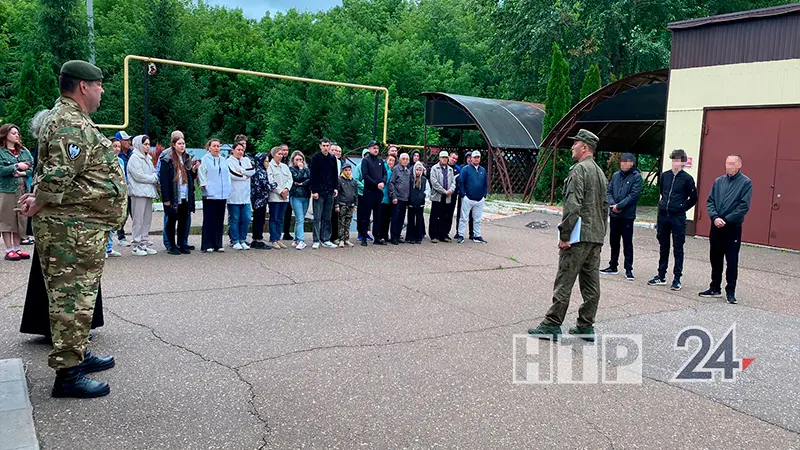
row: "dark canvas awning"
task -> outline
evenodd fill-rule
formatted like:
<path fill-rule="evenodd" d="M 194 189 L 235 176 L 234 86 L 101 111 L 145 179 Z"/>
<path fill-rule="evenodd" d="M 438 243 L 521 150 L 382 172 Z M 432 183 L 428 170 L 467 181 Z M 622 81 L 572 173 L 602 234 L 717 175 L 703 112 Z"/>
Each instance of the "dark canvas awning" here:
<path fill-rule="evenodd" d="M 516 101 L 483 98 L 442 93 L 429 92 L 421 94 L 426 97 L 425 126 L 470 129 L 477 129 L 481 131 L 492 148 L 510 149 L 537 149 L 541 146 L 542 125 L 544 114 L 544 107 L 538 104 Z"/>
<path fill-rule="evenodd" d="M 579 129 L 583 128 L 593 132 L 600 137 L 597 151 L 660 155 L 663 149 L 667 100 L 668 78 L 668 70 L 663 70 L 641 73 L 623 79 L 602 88 L 581 101 L 558 123 L 545 139 L 543 147 L 569 148 L 573 143 L 567 137 L 575 135 Z"/>

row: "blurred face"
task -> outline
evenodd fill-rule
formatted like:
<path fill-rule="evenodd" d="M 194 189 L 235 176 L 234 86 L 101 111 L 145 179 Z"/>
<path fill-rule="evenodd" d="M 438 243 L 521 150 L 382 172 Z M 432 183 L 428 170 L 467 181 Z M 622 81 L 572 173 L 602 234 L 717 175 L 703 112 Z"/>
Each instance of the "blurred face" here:
<path fill-rule="evenodd" d="M 572 160 L 579 161 L 584 155 L 588 153 L 588 146 L 584 142 L 576 140 L 571 148 L 572 152 Z"/>
<path fill-rule="evenodd" d="M 447 165 L 449 161 L 449 157 L 441 157 L 439 158 L 441 166 Z"/>
<path fill-rule="evenodd" d="M 349 166 L 343 169 L 343 173 L 348 177 L 350 177 L 352 172 L 352 170 Z"/>
<path fill-rule="evenodd" d="M 121 146 L 121 150 L 126 152 L 130 149 L 131 145 L 131 141 L 129 140 L 123 140 L 125 141 L 120 141 Z"/>
<path fill-rule="evenodd" d="M 282 145 L 281 148 L 283 152 L 283 157 L 286 159 L 290 158 L 289 157 L 289 147 L 286 145 Z"/>
<path fill-rule="evenodd" d="M 389 155 L 394 155 L 396 158 L 398 154 L 398 152 L 397 147 L 393 146 L 390 146 L 388 152 Z"/>
<path fill-rule="evenodd" d="M 726 169 L 726 174 L 732 176 L 737 174 L 740 170 L 742 166 L 742 162 L 739 157 L 735 156 L 728 156 L 725 163 Z"/>
<path fill-rule="evenodd" d="M 671 160 L 671 166 L 673 171 L 679 171 L 683 169 L 685 165 L 685 163 L 682 159 L 678 158 Z"/>
<path fill-rule="evenodd" d="M 320 148 L 322 152 L 324 155 L 328 155 L 329 153 L 331 148 L 331 144 L 329 142 L 325 142 L 320 144 Z"/>
<path fill-rule="evenodd" d="M 415 176 L 418 177 L 422 176 L 424 170 L 423 169 L 421 166 L 417 166 L 415 169 Z"/>
<path fill-rule="evenodd" d="M 185 151 L 186 147 L 185 140 L 182 138 L 176 141 L 173 146 L 173 150 L 177 151 L 179 155 L 182 155 Z"/>
<path fill-rule="evenodd" d="M 339 146 L 335 146 L 331 148 L 334 155 L 337 159 L 341 158 L 342 151 L 340 147 Z"/>
<path fill-rule="evenodd" d="M 214 157 L 218 157 L 220 153 L 221 147 L 221 145 L 219 141 L 212 141 L 209 147 L 209 151 Z"/>
<path fill-rule="evenodd" d="M 237 159 L 241 159 L 243 157 L 244 153 L 244 149 L 243 145 L 239 144 L 238 144 L 233 148 L 232 152 L 233 156 Z"/>
<path fill-rule="evenodd" d="M 465 157 L 465 160 L 466 164 L 471 164 L 472 162 L 472 158 L 471 154 Z"/>
<path fill-rule="evenodd" d="M 476 167 L 480 165 L 481 157 L 479 156 L 475 156 L 471 158 L 471 163 Z"/>
<path fill-rule="evenodd" d="M 394 156 L 390 155 L 387 159 L 387 163 L 390 169 L 393 169 L 396 163 L 396 159 Z"/>
<path fill-rule="evenodd" d="M 634 162 L 632 161 L 621 161 L 620 163 L 620 167 L 623 172 L 627 172 L 632 169 L 633 165 L 634 167 Z"/>
<path fill-rule="evenodd" d="M 102 95 L 104 92 L 102 85 L 102 81 L 92 81 L 94 82 L 80 81 L 80 90 L 86 100 L 86 106 L 88 110 L 86 112 L 90 114 L 96 112 L 100 105 Z"/>
<path fill-rule="evenodd" d="M 373 156 L 377 156 L 379 152 L 379 147 L 378 145 L 374 145 L 374 146 L 369 147 L 369 151 Z"/>
<path fill-rule="evenodd" d="M 413 155 L 413 161 L 414 163 L 418 162 L 420 158 L 420 154 L 416 152 Z"/>
<path fill-rule="evenodd" d="M 114 152 L 115 155 L 118 155 L 121 149 L 121 145 L 119 141 L 113 141 L 112 144 L 112 148 Z"/>
<path fill-rule="evenodd" d="M 10 129 L 8 134 L 6 138 L 6 143 L 7 147 L 13 147 L 15 143 L 16 144 L 20 144 L 20 132 L 18 128 L 15 127 Z"/>
<path fill-rule="evenodd" d="M 401 166 L 404 167 L 404 168 L 408 166 L 410 160 L 408 156 L 409 155 L 403 154 L 405 155 L 401 155 L 400 160 Z"/>
<path fill-rule="evenodd" d="M 150 151 L 150 143 L 149 139 L 145 139 L 142 144 L 142 151 L 145 153 L 149 153 Z"/>
<path fill-rule="evenodd" d="M 454 153 L 451 153 L 449 157 L 449 159 L 448 163 L 451 165 L 455 165 L 458 161 L 458 155 Z"/>
<path fill-rule="evenodd" d="M 277 163 L 276 164 L 281 162 L 283 158 L 283 151 L 281 150 L 279 150 L 275 152 L 273 156 L 273 160 Z"/>
<path fill-rule="evenodd" d="M 294 157 L 293 162 L 295 166 L 299 167 L 303 167 L 304 165 L 304 159 L 302 156 L 298 155 Z"/>

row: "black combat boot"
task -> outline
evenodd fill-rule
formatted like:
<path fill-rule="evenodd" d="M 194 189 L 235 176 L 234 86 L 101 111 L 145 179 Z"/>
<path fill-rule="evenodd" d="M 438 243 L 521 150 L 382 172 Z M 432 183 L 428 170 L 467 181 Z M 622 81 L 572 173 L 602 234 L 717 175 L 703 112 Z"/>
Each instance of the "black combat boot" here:
<path fill-rule="evenodd" d="M 106 383 L 93 380 L 86 377 L 78 366 L 70 368 L 56 370 L 56 378 L 52 392 L 52 396 L 58 398 L 93 398 L 105 396 L 110 393 L 110 386 Z"/>
<path fill-rule="evenodd" d="M 115 361 L 113 356 L 103 357 L 94 356 L 89 350 L 85 350 L 84 361 L 77 367 L 85 374 L 103 371 L 111 368 L 115 366 Z"/>

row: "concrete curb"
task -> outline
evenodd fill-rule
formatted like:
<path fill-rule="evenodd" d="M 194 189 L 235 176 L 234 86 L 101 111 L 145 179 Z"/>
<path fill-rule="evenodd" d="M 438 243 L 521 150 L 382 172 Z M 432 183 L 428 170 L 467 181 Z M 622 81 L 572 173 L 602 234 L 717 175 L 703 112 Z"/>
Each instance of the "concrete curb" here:
<path fill-rule="evenodd" d="M 38 450 L 39 446 L 32 414 L 33 410 L 29 398 L 27 383 L 23 364 L 21 359 L 6 359 L 0 361 L 0 445 L 3 449 L 26 450 Z"/>
<path fill-rule="evenodd" d="M 532 206 L 532 210 L 535 212 L 547 214 L 551 215 L 562 216 L 563 212 L 560 210 L 552 208 L 539 206 Z M 656 229 L 656 224 L 651 222 L 634 221 L 634 227 L 649 229 L 653 230 Z"/>

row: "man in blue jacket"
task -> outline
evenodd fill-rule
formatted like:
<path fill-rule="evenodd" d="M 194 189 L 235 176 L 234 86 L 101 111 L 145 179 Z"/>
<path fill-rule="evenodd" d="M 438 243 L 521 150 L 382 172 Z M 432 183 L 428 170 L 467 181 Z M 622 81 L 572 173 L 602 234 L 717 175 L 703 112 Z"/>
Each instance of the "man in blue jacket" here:
<path fill-rule="evenodd" d="M 741 244 L 742 226 L 745 216 L 750 208 L 752 193 L 752 182 L 748 177 L 741 173 L 742 162 L 741 155 L 729 155 L 726 160 L 726 174 L 717 178 L 714 183 L 707 201 L 708 214 L 711 221 L 711 226 L 709 235 L 710 247 L 710 260 L 712 268 L 711 281 L 709 289 L 698 294 L 702 297 L 721 297 L 721 290 L 723 259 L 727 260 L 726 281 L 726 295 L 728 303 L 736 305 L 735 289 L 738 276 L 738 256 Z"/>
<path fill-rule="evenodd" d="M 607 200 L 610 207 L 610 240 L 611 254 L 609 267 L 600 270 L 600 274 L 614 275 L 618 274 L 618 264 L 620 249 L 620 239 L 622 239 L 624 256 L 625 277 L 630 281 L 634 281 L 633 268 L 633 239 L 634 223 L 636 216 L 637 203 L 642 191 L 642 178 L 640 172 L 635 166 L 635 156 L 630 153 L 626 153 L 621 157 L 620 168 L 612 177 L 607 190 Z"/>
<path fill-rule="evenodd" d="M 466 231 L 467 223 L 471 213 L 474 221 L 474 231 L 473 242 L 478 243 L 488 243 L 481 237 L 481 228 L 483 209 L 488 191 L 488 178 L 486 170 L 480 166 L 481 153 L 475 150 L 472 154 L 471 164 L 462 167 L 460 175 L 458 179 L 459 191 L 464 194 L 462 205 L 460 220 L 458 226 L 458 243 L 463 243 Z"/>

